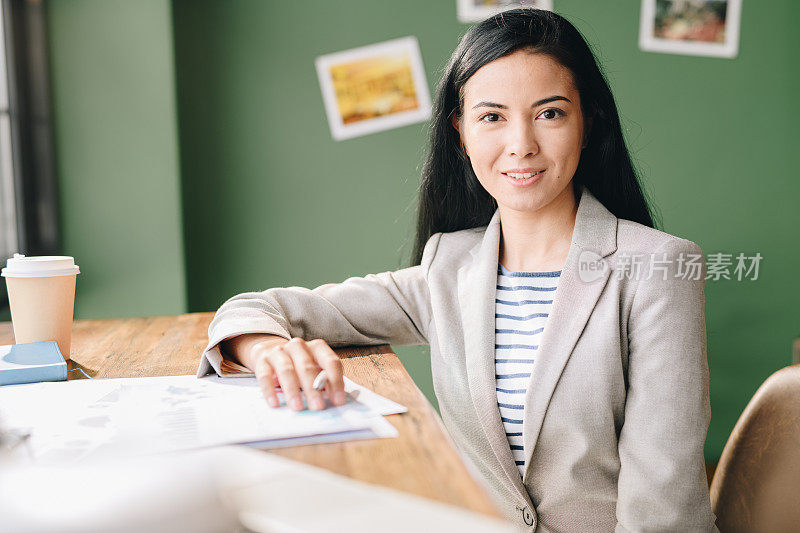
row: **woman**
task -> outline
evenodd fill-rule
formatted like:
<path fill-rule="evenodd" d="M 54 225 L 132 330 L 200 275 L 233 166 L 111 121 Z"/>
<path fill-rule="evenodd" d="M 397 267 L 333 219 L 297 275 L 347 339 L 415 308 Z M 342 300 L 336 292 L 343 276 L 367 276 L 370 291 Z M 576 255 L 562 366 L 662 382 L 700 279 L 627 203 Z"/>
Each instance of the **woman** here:
<path fill-rule="evenodd" d="M 430 345 L 434 384 L 444 424 L 459 447 L 481 472 L 501 511 L 527 531 L 715 531 L 704 469 L 703 446 L 710 417 L 704 312 L 704 265 L 698 245 L 655 229 L 625 145 L 613 97 L 585 40 L 567 20 L 548 11 L 514 9 L 475 25 L 462 39 L 437 90 L 429 150 L 421 187 L 415 266 L 309 289 L 281 288 L 235 296 L 220 308 L 211 324 L 200 375 L 236 361 L 255 371 L 269 405 L 278 405 L 274 385 L 279 382 L 292 409 L 302 409 L 301 388 L 311 409 L 324 409 L 324 398 L 311 385 L 321 367 L 330 377 L 328 393 L 334 405 L 344 402 L 341 364 L 330 346 L 385 343 Z M 696 267 L 694 276 L 686 276 L 690 264 Z"/>

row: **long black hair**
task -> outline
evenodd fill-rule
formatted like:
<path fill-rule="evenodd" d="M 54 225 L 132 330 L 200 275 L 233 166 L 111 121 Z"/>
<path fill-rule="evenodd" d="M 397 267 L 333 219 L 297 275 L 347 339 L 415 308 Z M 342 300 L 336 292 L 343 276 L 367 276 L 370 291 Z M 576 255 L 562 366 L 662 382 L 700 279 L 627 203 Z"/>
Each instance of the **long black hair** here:
<path fill-rule="evenodd" d="M 573 178 L 573 186 L 583 185 L 608 209 L 616 216 L 654 227 L 653 218 L 625 143 L 615 101 L 608 84 L 589 46 L 581 34 L 568 20 L 551 11 L 527 8 L 504 11 L 481 22 L 465 33 L 450 59 L 436 90 L 429 132 L 429 144 L 423 167 L 419 193 L 418 218 L 412 264 L 420 264 L 425 243 L 433 234 L 487 225 L 497 207 L 496 202 L 480 184 L 468 159 L 462 151 L 460 137 L 450 121 L 461 117 L 463 89 L 468 79 L 483 65 L 521 49 L 550 56 L 570 71 L 580 96 L 583 117 L 592 117 L 592 126 Z"/>

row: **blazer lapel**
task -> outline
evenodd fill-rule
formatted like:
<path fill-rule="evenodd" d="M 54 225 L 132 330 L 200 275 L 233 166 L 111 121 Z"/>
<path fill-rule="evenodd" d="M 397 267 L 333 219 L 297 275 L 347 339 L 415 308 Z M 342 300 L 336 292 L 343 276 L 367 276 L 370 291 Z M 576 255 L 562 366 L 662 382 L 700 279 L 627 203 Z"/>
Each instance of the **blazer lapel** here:
<path fill-rule="evenodd" d="M 580 199 L 571 243 L 551 309 L 538 350 L 526 396 L 523 427 L 523 436 L 527 467 L 524 482 L 529 478 L 531 471 L 531 460 L 549 403 L 564 368 L 610 276 L 610 267 L 603 259 L 616 250 L 617 218 L 602 205 L 585 187 Z"/>
<path fill-rule="evenodd" d="M 508 482 L 519 494 L 523 501 L 530 504 L 529 497 L 524 487 L 508 443 L 500 416 L 495 387 L 494 338 L 494 317 L 500 231 L 499 211 L 496 211 L 487 227 L 482 240 L 470 251 L 474 261 L 458 270 L 458 292 L 463 322 L 467 376 L 475 411 L 484 433 L 498 463 L 508 478 Z"/>

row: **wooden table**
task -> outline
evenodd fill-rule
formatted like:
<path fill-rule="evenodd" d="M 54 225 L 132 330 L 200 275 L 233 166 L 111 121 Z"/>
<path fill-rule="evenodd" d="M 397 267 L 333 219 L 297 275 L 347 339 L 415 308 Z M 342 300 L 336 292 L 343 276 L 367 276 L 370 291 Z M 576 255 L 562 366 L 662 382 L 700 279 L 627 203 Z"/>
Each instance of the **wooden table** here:
<path fill-rule="evenodd" d="M 469 474 L 430 404 L 413 382 L 400 361 L 388 345 L 336 349 L 342 359 L 345 375 L 360 384 L 409 408 L 407 413 L 385 417 L 399 432 L 399 437 L 293 447 L 269 451 L 282 456 L 314 465 L 363 481 L 382 485 L 496 517 L 501 516 L 483 490 Z M 160 376 L 194 374 L 207 340 L 207 329 L 213 313 L 194 313 L 178 316 L 74 321 L 70 368 L 80 368 L 90 376 L 104 378 Z M 12 323 L 0 321 L 0 344 L 13 344 Z M 79 372 L 69 372 L 70 380 L 82 377 Z"/>

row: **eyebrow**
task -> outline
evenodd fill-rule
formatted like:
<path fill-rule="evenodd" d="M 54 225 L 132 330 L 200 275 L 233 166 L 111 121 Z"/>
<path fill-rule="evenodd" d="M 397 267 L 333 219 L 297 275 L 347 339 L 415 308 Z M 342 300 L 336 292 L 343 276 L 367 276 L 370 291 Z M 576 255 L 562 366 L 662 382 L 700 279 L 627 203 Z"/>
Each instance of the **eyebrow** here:
<path fill-rule="evenodd" d="M 565 97 L 556 95 L 547 97 L 533 103 L 531 107 L 534 108 L 539 106 L 553 101 L 562 100 L 571 103 L 571 101 Z M 480 107 L 490 107 L 494 108 L 507 109 L 507 106 L 500 104 L 486 101 L 482 101 L 475 105 L 473 109 Z"/>

